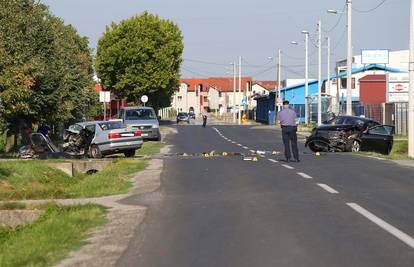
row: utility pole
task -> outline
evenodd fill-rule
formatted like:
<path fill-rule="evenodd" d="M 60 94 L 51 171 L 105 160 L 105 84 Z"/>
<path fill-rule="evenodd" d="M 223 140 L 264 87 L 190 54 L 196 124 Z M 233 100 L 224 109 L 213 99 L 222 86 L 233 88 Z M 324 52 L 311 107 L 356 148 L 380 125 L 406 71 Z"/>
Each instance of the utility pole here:
<path fill-rule="evenodd" d="M 241 76 L 242 74 L 242 58 L 240 55 L 239 60 L 239 96 L 238 98 L 241 96 L 242 78 Z M 238 119 L 238 124 L 241 125 L 241 99 L 238 99 Z"/>
<path fill-rule="evenodd" d="M 281 86 L 282 88 L 281 81 L 281 49 L 279 49 L 278 52 L 278 88 L 276 98 L 276 104 L 278 104 L 278 100 L 281 96 Z M 277 111 L 280 111 L 281 108 L 280 105 L 277 105 Z"/>
<path fill-rule="evenodd" d="M 236 123 L 236 62 L 234 62 L 232 63 L 233 67 L 233 123 Z"/>
<path fill-rule="evenodd" d="M 331 82 L 330 75 L 330 62 L 331 44 L 330 37 L 327 37 L 327 77 L 326 90 L 326 94 L 329 96 L 331 96 L 331 85 L 330 80 Z"/>
<path fill-rule="evenodd" d="M 302 31 L 303 34 L 305 34 L 305 124 L 308 124 L 309 122 L 309 102 L 308 104 L 309 98 L 308 99 L 309 90 L 309 61 L 308 50 L 309 36 L 309 32 L 307 31 Z"/>
<path fill-rule="evenodd" d="M 318 48 L 318 98 L 317 96 L 318 108 L 317 121 L 318 125 L 322 125 L 322 98 L 321 94 L 322 82 L 322 57 L 321 50 L 322 46 L 321 37 L 322 39 L 321 32 L 321 20 L 319 20 L 318 25 L 318 42 L 317 40 Z"/>
<path fill-rule="evenodd" d="M 409 100 L 409 109 L 408 120 L 409 124 L 408 133 L 408 157 L 414 157 L 414 0 L 411 0 L 410 15 L 410 52 L 409 75 L 410 79 Z"/>
<path fill-rule="evenodd" d="M 347 0 L 347 36 L 348 34 L 347 41 L 347 95 L 346 114 L 348 115 L 352 115 L 352 62 L 353 58 L 352 47 L 352 0 Z"/>

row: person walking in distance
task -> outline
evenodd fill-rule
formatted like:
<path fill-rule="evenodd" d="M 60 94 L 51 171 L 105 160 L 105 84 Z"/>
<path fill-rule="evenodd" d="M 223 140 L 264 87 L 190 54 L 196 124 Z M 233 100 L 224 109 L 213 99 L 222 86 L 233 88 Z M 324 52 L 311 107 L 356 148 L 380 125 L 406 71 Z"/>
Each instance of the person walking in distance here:
<path fill-rule="evenodd" d="M 206 127 L 208 115 L 207 108 L 204 108 L 202 112 L 203 124 L 203 125 L 201 126 Z"/>
<path fill-rule="evenodd" d="M 287 162 L 291 161 L 291 147 L 294 159 L 293 162 L 299 162 L 299 156 L 297 142 L 297 128 L 298 120 L 295 111 L 289 107 L 289 101 L 283 101 L 283 110 L 278 113 L 276 121 L 281 127 L 282 131 L 282 140 L 283 138 L 285 157 Z"/>

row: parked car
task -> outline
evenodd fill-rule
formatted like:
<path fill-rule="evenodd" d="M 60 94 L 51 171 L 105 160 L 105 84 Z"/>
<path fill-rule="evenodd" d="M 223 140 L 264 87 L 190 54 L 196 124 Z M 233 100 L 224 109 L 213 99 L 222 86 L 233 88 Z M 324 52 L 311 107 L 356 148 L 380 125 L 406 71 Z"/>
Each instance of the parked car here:
<path fill-rule="evenodd" d="M 364 118 L 352 116 L 338 116 L 326 122 L 322 125 L 315 128 L 307 139 L 305 145 L 310 148 L 313 152 L 349 152 L 368 151 L 377 152 L 383 154 L 389 154 L 393 145 L 394 126 L 382 125 L 376 121 Z"/>
<path fill-rule="evenodd" d="M 196 116 L 194 112 L 190 111 L 189 114 L 190 119 L 196 119 Z"/>
<path fill-rule="evenodd" d="M 62 147 L 63 152 L 75 154 L 83 154 L 87 153 L 90 157 L 96 158 L 100 158 L 104 156 L 119 153 L 124 153 L 126 157 L 133 157 L 137 149 L 141 148 L 143 141 L 140 130 L 132 128 L 125 128 L 121 122 L 115 121 L 92 121 L 90 122 L 81 122 L 70 126 L 66 131 L 64 138 L 64 143 Z"/>
<path fill-rule="evenodd" d="M 144 107 L 137 106 L 133 107 L 127 107 L 121 108 L 120 113 L 117 118 L 122 121 L 127 127 L 131 127 L 140 130 L 142 134 L 142 138 L 145 140 L 154 140 L 161 141 L 161 134 L 159 128 L 159 122 L 155 112 L 152 107 Z"/>
<path fill-rule="evenodd" d="M 185 122 L 190 123 L 190 115 L 188 113 L 184 112 L 180 112 L 177 114 L 176 121 L 178 125 L 181 121 Z"/>

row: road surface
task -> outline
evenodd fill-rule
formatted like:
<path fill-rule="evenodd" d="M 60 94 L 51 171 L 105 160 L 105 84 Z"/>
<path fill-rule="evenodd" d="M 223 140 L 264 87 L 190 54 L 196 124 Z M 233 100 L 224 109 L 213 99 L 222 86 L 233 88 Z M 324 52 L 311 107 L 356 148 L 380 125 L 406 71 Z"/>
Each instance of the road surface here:
<path fill-rule="evenodd" d="M 138 228 L 126 251 L 118 262 L 118 266 L 166 266 L 170 267 L 203 266 L 290 266 L 294 267 L 371 266 L 414 266 L 414 170 L 387 161 L 348 154 L 324 154 L 318 157 L 306 151 L 301 143 L 301 163 L 286 163 L 279 161 L 280 157 L 267 154 L 256 162 L 243 160 L 239 157 L 216 157 L 212 158 L 190 157 L 172 157 L 165 160 L 165 168 L 161 178 L 162 185 L 158 192 L 129 198 L 123 203 L 149 206 L 149 212 L 143 224 Z M 196 153 L 210 151 L 221 151 L 250 153 L 257 150 L 273 151 L 282 149 L 280 132 L 253 126 L 209 126 L 204 129 L 197 125 L 179 125 L 177 135 L 171 136 L 168 142 L 174 145 L 173 153 Z"/>

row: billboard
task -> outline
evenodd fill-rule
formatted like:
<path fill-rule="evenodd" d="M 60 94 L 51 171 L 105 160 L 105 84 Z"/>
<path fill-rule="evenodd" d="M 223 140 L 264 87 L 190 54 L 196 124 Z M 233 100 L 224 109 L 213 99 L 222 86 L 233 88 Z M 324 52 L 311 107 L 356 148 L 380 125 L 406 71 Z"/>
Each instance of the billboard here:
<path fill-rule="evenodd" d="M 388 74 L 387 75 L 387 103 L 408 102 L 409 96 L 409 74 L 407 73 L 390 73 Z"/>
<path fill-rule="evenodd" d="M 361 53 L 361 64 L 367 65 L 370 64 L 389 64 L 389 50 L 385 49 L 379 49 L 377 50 L 362 50 Z"/>

